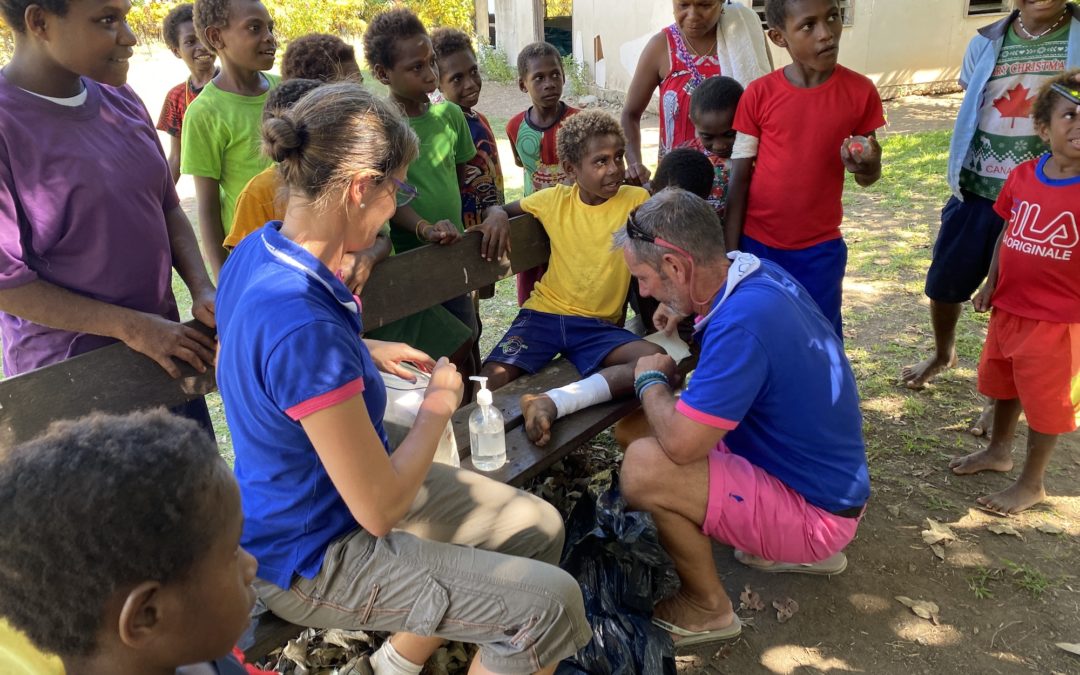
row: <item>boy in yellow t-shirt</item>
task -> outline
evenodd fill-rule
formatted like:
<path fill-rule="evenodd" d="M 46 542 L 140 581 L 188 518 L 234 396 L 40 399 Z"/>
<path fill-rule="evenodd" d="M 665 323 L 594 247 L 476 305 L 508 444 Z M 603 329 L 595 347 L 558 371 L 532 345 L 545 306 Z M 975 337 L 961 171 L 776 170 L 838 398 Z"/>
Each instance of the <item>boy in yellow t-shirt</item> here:
<path fill-rule="evenodd" d="M 541 394 L 522 396 L 521 406 L 530 439 L 539 446 L 548 442 L 552 421 L 582 408 L 634 392 L 634 365 L 640 357 L 661 352 L 659 348 L 619 326 L 631 277 L 620 252 L 612 248 L 612 235 L 625 226 L 630 213 L 650 197 L 646 190 L 624 184 L 625 137 L 616 119 L 604 111 L 590 110 L 566 119 L 557 135 L 557 150 L 564 170 L 575 183 L 547 188 L 499 209 L 500 228 L 507 226 L 508 218 L 528 213 L 540 220 L 552 243 L 547 269 L 509 329 L 486 360 L 482 370 L 493 390 L 526 373 L 535 373 L 561 352 L 586 379 Z"/>

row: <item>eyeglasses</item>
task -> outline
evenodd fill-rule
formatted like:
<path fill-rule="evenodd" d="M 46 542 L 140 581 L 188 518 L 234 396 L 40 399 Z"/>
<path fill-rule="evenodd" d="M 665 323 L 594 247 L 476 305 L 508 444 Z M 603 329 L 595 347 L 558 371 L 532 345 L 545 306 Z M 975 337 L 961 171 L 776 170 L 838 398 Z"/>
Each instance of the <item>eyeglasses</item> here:
<path fill-rule="evenodd" d="M 398 207 L 404 206 L 413 200 L 418 197 L 419 193 L 418 189 L 407 183 L 399 180 L 392 176 L 390 178 L 393 182 L 396 188 L 396 199 Z"/>
<path fill-rule="evenodd" d="M 628 239 L 643 241 L 649 243 L 675 251 L 683 255 L 688 259 L 693 261 L 693 256 L 686 250 L 643 230 L 637 222 L 633 213 L 629 215 L 626 227 L 627 235 Z"/>

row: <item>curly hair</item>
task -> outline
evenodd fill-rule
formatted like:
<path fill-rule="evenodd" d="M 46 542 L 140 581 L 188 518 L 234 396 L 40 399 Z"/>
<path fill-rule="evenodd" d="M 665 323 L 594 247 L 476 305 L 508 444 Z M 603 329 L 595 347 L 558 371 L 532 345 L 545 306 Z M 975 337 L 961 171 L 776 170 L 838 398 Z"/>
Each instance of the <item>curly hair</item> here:
<path fill-rule="evenodd" d="M 602 110 L 593 109 L 581 112 L 566 119 L 558 130 L 556 139 L 557 153 L 560 160 L 567 161 L 576 166 L 580 166 L 588 149 L 589 140 L 597 137 L 616 136 L 625 144 L 625 137 L 618 121 L 610 114 Z"/>
<path fill-rule="evenodd" d="M 466 50 L 475 56 L 475 51 L 468 35 L 461 30 L 443 27 L 432 32 L 431 37 L 434 50 L 438 59 L 442 59 Z"/>
<path fill-rule="evenodd" d="M 788 15 L 788 6 L 795 2 L 795 0 L 765 0 L 765 14 L 766 22 L 769 28 L 779 30 L 784 30 Z M 837 5 L 839 8 L 839 0 L 833 0 Z"/>
<path fill-rule="evenodd" d="M 263 152 L 278 164 L 277 171 L 288 188 L 309 197 L 319 209 L 331 204 L 336 199 L 344 199 L 353 178 L 360 172 L 371 172 L 383 178 L 414 160 L 418 154 L 419 142 L 400 110 L 391 103 L 375 96 L 359 84 L 343 82 L 321 85 L 304 97 L 290 109 L 272 111 L 262 127 Z"/>
<path fill-rule="evenodd" d="M 65 16 L 70 6 L 70 0 L 0 0 L 0 13 L 10 28 L 18 33 L 25 33 L 26 29 L 25 20 L 25 11 L 31 5 L 37 5 L 41 7 L 47 12 L 59 16 Z"/>
<path fill-rule="evenodd" d="M 206 28 L 211 27 L 225 28 L 228 24 L 230 4 L 233 0 L 195 0 L 193 12 L 193 21 L 196 33 L 203 44 L 210 52 L 217 53 L 206 36 Z"/>
<path fill-rule="evenodd" d="M 283 81 L 301 78 L 329 82 L 340 80 L 343 72 L 343 64 L 356 63 L 356 56 L 354 48 L 335 35 L 316 33 L 312 33 L 295 39 L 288 44 L 282 61 L 281 74 Z"/>
<path fill-rule="evenodd" d="M 1063 85 L 1071 90 L 1080 89 L 1075 80 L 1080 73 L 1080 68 L 1069 71 L 1063 72 L 1047 81 L 1040 90 L 1032 106 L 1031 115 L 1037 128 L 1045 128 L 1051 125 L 1053 109 L 1059 99 L 1064 100 L 1059 93 L 1053 91 L 1052 86 L 1056 84 Z"/>
<path fill-rule="evenodd" d="M 695 116 L 703 112 L 712 112 L 735 109 L 744 91 L 743 86 L 735 80 L 726 76 L 710 77 L 696 88 L 691 96 L 690 105 L 690 116 Z"/>
<path fill-rule="evenodd" d="M 271 118 L 277 113 L 290 109 L 312 90 L 324 84 L 322 81 L 302 78 L 282 81 L 278 86 L 270 90 L 265 101 L 263 115 L 263 121 Z"/>
<path fill-rule="evenodd" d="M 173 8 L 167 15 L 163 21 L 162 30 L 162 39 L 169 48 L 175 50 L 179 49 L 179 29 L 182 24 L 189 22 L 193 22 L 193 12 L 194 6 L 190 3 L 183 3 Z"/>
<path fill-rule="evenodd" d="M 407 8 L 398 8 L 376 15 L 366 29 L 363 39 L 365 60 L 369 67 L 381 66 L 388 69 L 394 67 L 395 57 L 395 43 L 417 35 L 428 35 L 427 30 L 417 15 Z"/>
<path fill-rule="evenodd" d="M 97 414 L 75 421 L 57 422 L 42 436 L 9 452 L 0 462 L 0 572 L 0 612 L 40 648 L 64 657 L 86 656 L 95 649 L 107 601 L 117 590 L 150 580 L 166 583 L 183 579 L 206 553 L 223 521 L 214 506 L 231 475 L 208 435 L 194 422 L 159 410 L 122 416 Z"/>
<path fill-rule="evenodd" d="M 554 58 L 559 64 L 562 70 L 562 65 L 561 56 L 557 48 L 551 44 L 546 42 L 535 42 L 529 44 L 522 48 L 517 57 L 517 67 L 519 79 L 524 80 L 528 74 L 528 69 L 531 61 L 549 57 Z"/>
<path fill-rule="evenodd" d="M 692 148 L 684 147 L 674 149 L 665 154 L 659 165 L 651 183 L 652 191 L 658 192 L 668 187 L 680 188 L 705 199 L 709 197 L 713 187 L 715 172 L 711 162 L 703 153 Z"/>

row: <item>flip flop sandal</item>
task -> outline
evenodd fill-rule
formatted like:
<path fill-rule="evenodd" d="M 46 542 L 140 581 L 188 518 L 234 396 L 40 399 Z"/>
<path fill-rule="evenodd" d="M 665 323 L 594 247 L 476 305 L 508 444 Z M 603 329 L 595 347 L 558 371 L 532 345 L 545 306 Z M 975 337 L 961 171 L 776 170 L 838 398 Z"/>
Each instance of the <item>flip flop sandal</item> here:
<path fill-rule="evenodd" d="M 652 624 L 668 632 L 678 639 L 673 639 L 676 649 L 719 641 L 733 639 L 741 635 L 742 623 L 736 615 L 733 622 L 729 627 L 705 631 L 690 631 L 671 623 L 658 618 L 652 618 Z"/>
<path fill-rule="evenodd" d="M 789 563 L 775 562 L 770 565 L 764 565 L 751 561 L 746 552 L 735 550 L 734 555 L 737 561 L 749 567 L 762 572 L 771 573 L 798 573 L 816 575 L 830 576 L 839 574 L 846 570 L 847 560 L 845 553 L 840 552 L 824 560 L 813 563 Z"/>

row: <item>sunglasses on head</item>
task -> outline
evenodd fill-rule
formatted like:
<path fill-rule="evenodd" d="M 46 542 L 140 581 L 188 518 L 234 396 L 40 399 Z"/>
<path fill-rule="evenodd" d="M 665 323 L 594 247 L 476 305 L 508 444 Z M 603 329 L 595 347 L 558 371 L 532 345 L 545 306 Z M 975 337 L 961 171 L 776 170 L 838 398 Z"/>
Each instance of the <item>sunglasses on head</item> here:
<path fill-rule="evenodd" d="M 1075 105 L 1080 106 L 1080 90 L 1070 88 L 1060 83 L 1055 83 L 1051 85 L 1051 90 L 1060 95 L 1070 102 Z"/>
<path fill-rule="evenodd" d="M 642 241 L 675 251 L 681 254 L 692 261 L 693 257 L 686 250 L 650 233 L 642 229 L 635 219 L 635 214 L 631 213 L 628 218 L 626 229 L 628 239 Z"/>

